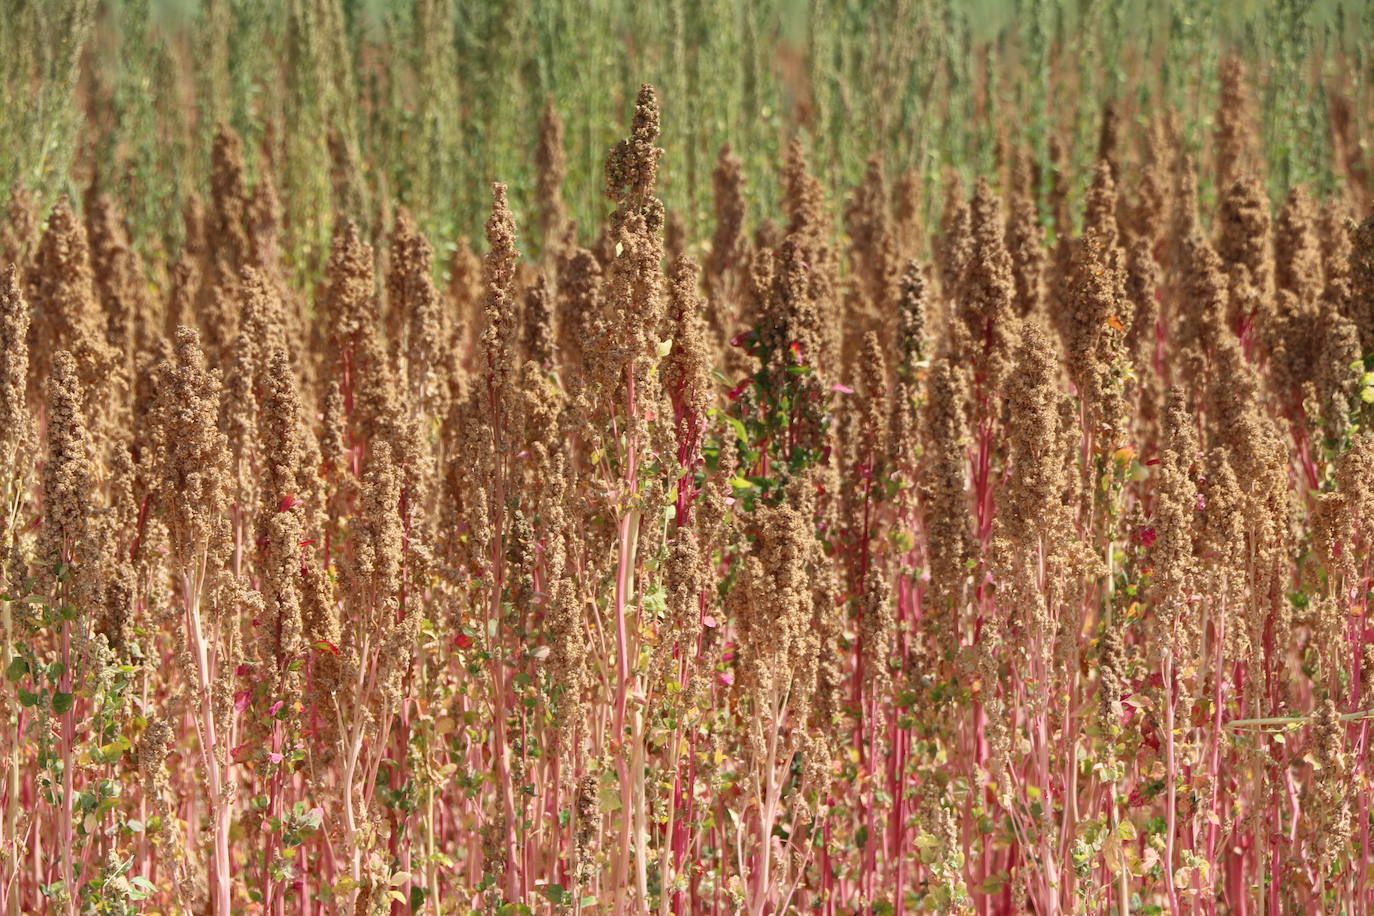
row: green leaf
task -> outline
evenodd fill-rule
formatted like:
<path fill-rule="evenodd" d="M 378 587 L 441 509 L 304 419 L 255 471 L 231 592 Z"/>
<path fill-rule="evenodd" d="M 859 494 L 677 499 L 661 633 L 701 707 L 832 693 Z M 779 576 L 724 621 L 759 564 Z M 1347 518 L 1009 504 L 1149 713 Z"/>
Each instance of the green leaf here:
<path fill-rule="evenodd" d="M 11 682 L 16 682 L 28 674 L 30 668 L 23 657 L 15 656 L 6 667 L 5 674 L 6 679 Z"/>
<path fill-rule="evenodd" d="M 566 902 L 569 896 L 568 892 L 557 882 L 538 886 L 537 889 L 542 895 L 552 903 L 556 904 L 562 904 Z"/>
<path fill-rule="evenodd" d="M 72 707 L 74 703 L 74 697 L 72 693 L 58 692 L 53 694 L 52 703 L 53 712 L 60 715 L 69 711 Z"/>
<path fill-rule="evenodd" d="M 19 691 L 19 699 L 22 706 L 27 707 L 32 707 L 38 704 L 39 698 L 39 694 L 21 689 Z"/>

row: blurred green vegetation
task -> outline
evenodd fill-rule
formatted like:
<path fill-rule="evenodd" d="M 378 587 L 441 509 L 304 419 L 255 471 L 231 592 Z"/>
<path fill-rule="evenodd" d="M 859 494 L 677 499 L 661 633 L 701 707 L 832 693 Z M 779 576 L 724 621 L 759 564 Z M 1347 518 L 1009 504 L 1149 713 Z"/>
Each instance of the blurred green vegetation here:
<path fill-rule="evenodd" d="M 518 214 L 530 213 L 538 114 L 550 96 L 566 122 L 567 199 L 585 237 L 608 208 L 599 195 L 603 153 L 624 130 L 639 83 L 654 82 L 663 105 L 664 197 L 693 229 L 711 214 L 711 172 L 720 145 L 728 140 L 744 163 L 754 215 L 772 212 L 779 155 L 791 135 L 803 136 L 817 171 L 841 195 L 859 179 L 869 154 L 881 150 L 889 176 L 914 165 L 935 208 L 944 175 L 989 170 L 999 129 L 1028 144 L 1044 164 L 1051 132 L 1068 132 L 1076 165 L 1093 157 L 1103 102 L 1115 97 L 1136 120 L 1169 105 L 1179 112 L 1188 144 L 1203 145 L 1215 110 L 1218 62 L 1230 52 L 1248 61 L 1274 189 L 1302 180 L 1329 192 L 1330 89 L 1354 100 L 1354 117 L 1368 119 L 1374 4 L 1363 0 L 1136 0 L 1117 4 L 1078 0 L 508 0 L 3 0 L 0 14 L 0 189 L 21 181 L 44 203 L 94 177 L 120 199 L 141 245 L 176 249 L 184 197 L 207 189 L 211 137 L 221 119 L 243 135 L 252 175 L 270 160 L 287 214 L 287 246 L 302 277 L 319 265 L 336 211 L 373 225 L 381 201 L 409 205 L 436 242 L 480 234 L 494 178 L 508 182 Z"/>

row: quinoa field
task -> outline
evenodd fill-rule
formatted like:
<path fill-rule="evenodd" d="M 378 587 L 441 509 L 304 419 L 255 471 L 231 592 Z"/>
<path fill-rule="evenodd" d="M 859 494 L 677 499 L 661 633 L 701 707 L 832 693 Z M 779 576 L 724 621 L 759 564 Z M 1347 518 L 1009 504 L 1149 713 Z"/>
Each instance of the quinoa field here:
<path fill-rule="evenodd" d="M 1374 3 L 1327 0 L 0 0 L 0 915 L 304 916 L 920 916 L 1372 916 L 1374 887 Z"/>

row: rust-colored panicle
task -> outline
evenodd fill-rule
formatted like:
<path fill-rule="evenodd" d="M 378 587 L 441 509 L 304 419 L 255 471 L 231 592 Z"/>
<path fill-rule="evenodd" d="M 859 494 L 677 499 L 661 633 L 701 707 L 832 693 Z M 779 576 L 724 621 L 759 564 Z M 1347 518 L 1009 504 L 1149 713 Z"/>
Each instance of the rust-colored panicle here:
<path fill-rule="evenodd" d="M 701 463 L 701 441 L 706 426 L 712 391 L 711 367 L 712 348 L 708 344 L 702 304 L 697 294 L 699 269 L 689 258 L 677 267 L 668 288 L 668 323 L 671 330 L 671 346 L 662 364 L 663 386 L 673 406 L 680 472 L 683 476 L 679 486 L 694 486 L 691 476 Z"/>
<path fill-rule="evenodd" d="M 845 224 L 850 243 L 849 254 L 850 265 L 858 281 L 858 290 L 867 308 L 881 315 L 890 313 L 899 267 L 895 236 L 889 211 L 885 176 L 881 157 L 875 154 L 869 158 L 863 179 L 852 195 L 845 209 Z"/>
<path fill-rule="evenodd" d="M 1374 214 L 1349 231 L 1350 244 L 1348 297 L 1345 306 L 1345 314 L 1357 325 L 1363 353 L 1374 352 Z"/>
<path fill-rule="evenodd" d="M 654 182 L 662 150 L 655 145 L 659 135 L 659 110 L 652 87 L 646 85 L 640 90 L 630 136 L 614 145 L 606 160 L 607 194 L 618 204 L 608 227 L 614 246 L 605 292 L 608 341 L 602 345 L 601 371 L 604 384 L 624 385 L 624 397 L 617 395 L 611 400 L 634 405 L 630 413 L 642 415 L 658 400 L 657 375 L 650 371 L 656 362 L 664 312 L 663 245 L 664 212 L 662 203 L 654 196 Z"/>
<path fill-rule="evenodd" d="M 1268 199 L 1261 182 L 1253 177 L 1247 176 L 1238 179 L 1229 186 L 1221 199 L 1218 211 L 1219 228 L 1216 243 L 1216 251 L 1228 269 L 1235 265 L 1243 266 L 1247 271 L 1249 282 L 1254 285 L 1262 304 L 1272 298 L 1273 266 L 1271 258 L 1270 219 Z M 1249 320 L 1256 316 L 1238 316 Z"/>
<path fill-rule="evenodd" d="M 291 679 L 290 663 L 298 658 L 303 646 L 302 597 L 303 567 L 300 544 L 305 540 L 303 494 L 310 484 L 311 469 L 306 466 L 306 438 L 297 380 L 282 349 L 275 349 L 266 355 L 260 429 L 264 476 L 258 522 L 258 535 L 266 545 L 261 587 L 267 618 L 262 632 L 265 642 L 260 660 L 278 677 L 277 689 L 284 689 Z"/>
<path fill-rule="evenodd" d="M 66 197 L 62 197 L 50 215 L 29 276 L 29 298 L 35 319 L 30 329 L 30 357 L 33 367 L 32 379 L 40 380 L 49 376 L 51 355 L 60 349 L 68 350 L 75 360 L 84 387 L 97 384 L 114 365 L 115 355 L 106 342 L 105 320 L 96 297 L 89 245 L 84 227 L 77 219 Z"/>
<path fill-rule="evenodd" d="M 224 263 L 231 275 L 235 275 L 250 257 L 252 251 L 247 230 L 249 196 L 246 182 L 241 142 L 238 135 L 229 125 L 221 123 L 217 128 L 212 147 L 211 180 L 211 204 L 206 235 L 210 261 Z"/>
<path fill-rule="evenodd" d="M 1157 342 L 1156 337 L 1159 309 L 1161 270 L 1154 256 L 1151 243 L 1147 238 L 1137 238 L 1131 244 L 1126 255 L 1125 294 L 1132 306 L 1132 319 L 1126 334 L 1124 347 L 1134 362 L 1137 378 L 1144 380 L 1153 374 Z"/>
<path fill-rule="evenodd" d="M 525 290 L 522 321 L 523 343 L 522 348 L 525 358 L 534 362 L 543 370 L 547 371 L 553 367 L 555 362 L 555 345 L 557 336 L 554 325 L 554 294 L 547 274 L 541 271 L 531 285 Z"/>
<path fill-rule="evenodd" d="M 1048 151 L 1050 163 L 1050 189 L 1048 202 L 1051 215 L 1051 223 L 1056 241 L 1057 252 L 1063 252 L 1073 235 L 1073 226 L 1069 203 L 1069 181 L 1067 173 L 1067 164 L 1068 152 L 1063 138 L 1057 132 L 1051 134 L 1048 143 Z"/>
<path fill-rule="evenodd" d="M 997 622 L 1012 652 L 1024 653 L 1037 671 L 1050 672 L 1061 627 L 1060 619 L 1067 606 L 1066 597 L 1077 538 L 1072 506 L 1063 502 L 1067 469 L 1060 454 L 1060 423 L 1061 374 L 1059 358 L 1047 330 L 1034 318 L 1023 325 L 1014 368 L 1005 383 L 1007 472 L 1000 493 L 993 538 L 991 565 L 997 584 Z M 1032 705 L 1046 700 L 1031 698 Z"/>
<path fill-rule="evenodd" d="M 1322 295 L 1325 300 L 1332 303 L 1344 314 L 1349 302 L 1353 223 L 1346 207 L 1338 198 L 1332 197 L 1325 201 L 1321 207 L 1318 222 L 1322 264 L 1322 272 L 1325 282 Z"/>
<path fill-rule="evenodd" d="M 1165 245 L 1162 253 L 1166 271 L 1169 275 L 1187 270 L 1188 249 L 1194 237 L 1203 235 L 1199 219 L 1198 191 L 1196 165 L 1191 154 L 1180 150 L 1174 171 L 1169 230 L 1170 243 Z"/>
<path fill-rule="evenodd" d="M 10 194 L 3 217 L 0 221 L 0 270 L 14 264 L 20 273 L 20 283 L 24 282 L 28 261 L 38 237 L 38 226 L 37 207 L 32 194 L 23 184 L 16 180 L 10 187 Z"/>
<path fill-rule="evenodd" d="M 260 451 L 263 462 L 263 509 L 266 514 L 275 514 L 303 501 L 304 494 L 312 488 L 311 477 L 316 473 L 306 460 L 312 450 L 298 379 L 284 350 L 277 348 L 265 354 L 258 431 L 261 440 Z"/>
<path fill-rule="evenodd" d="M 1274 225 L 1275 269 L 1275 284 L 1277 289 L 1290 291 L 1296 296 L 1301 306 L 1307 308 L 1314 306 L 1323 289 L 1323 277 L 1320 239 L 1317 230 L 1317 207 L 1305 188 L 1298 186 L 1291 189 Z"/>
<path fill-rule="evenodd" d="M 550 647 L 549 674 L 558 691 L 553 709 L 553 723 L 557 732 L 560 750 L 566 755 L 576 747 L 575 735 L 584 722 L 586 703 L 585 694 L 591 674 L 584 606 L 579 594 L 572 553 L 578 536 L 574 521 L 568 514 L 569 498 L 575 483 L 566 455 L 559 453 L 553 456 L 548 483 L 545 556 L 549 585 L 545 598 Z M 676 597 L 672 577 L 677 558 L 669 556 L 668 607 L 671 615 Z"/>
<path fill-rule="evenodd" d="M 1311 526 L 1314 551 L 1326 574 L 1328 589 L 1335 599 L 1344 603 L 1358 580 L 1360 559 L 1367 551 L 1374 524 L 1374 488 L 1370 482 L 1374 469 L 1374 437 L 1366 431 L 1352 437 L 1351 447 L 1334 462 L 1334 485 L 1330 491 L 1321 493 L 1312 513 Z"/>
<path fill-rule="evenodd" d="M 323 296 L 320 303 L 321 323 L 327 332 L 333 362 L 351 359 L 358 337 L 366 327 L 376 332 L 380 317 L 377 309 L 372 249 L 361 237 L 356 223 L 348 221 L 335 228 L 330 256 L 325 272 Z"/>
<path fill-rule="evenodd" d="M 645 84 L 639 89 L 629 137 L 618 141 L 608 154 L 605 165 L 606 197 L 619 203 L 612 219 L 613 226 L 619 227 L 629 215 L 651 205 L 654 195 L 658 164 L 664 151 L 656 145 L 660 132 L 660 111 L 654 87 Z"/>
<path fill-rule="evenodd" d="M 778 702 L 785 697 L 792 708 L 805 708 L 809 700 L 809 686 L 814 683 L 815 650 L 808 562 L 814 537 L 810 517 L 786 503 L 776 506 L 761 506 L 754 512 L 750 525 L 752 541 L 735 598 L 736 625 L 740 646 L 740 685 L 752 693 L 759 716 L 779 715 Z"/>
<path fill-rule="evenodd" d="M 595 256 L 585 248 L 569 246 L 560 253 L 556 302 L 557 351 L 559 355 L 565 384 L 572 383 L 576 367 L 585 365 L 582 355 L 587 343 L 591 342 L 601 313 L 602 270 Z"/>
<path fill-rule="evenodd" d="M 1069 374 L 1086 406 L 1090 432 L 1102 447 L 1114 448 L 1124 444 L 1128 434 L 1127 387 L 1131 378 L 1124 348 L 1127 331 L 1133 323 L 1132 307 L 1126 296 L 1126 273 L 1121 264 L 1120 251 L 1112 242 L 1113 236 L 1103 231 L 1091 230 L 1075 243 L 1065 307 L 1066 318 L 1064 326 L 1066 357 Z"/>
<path fill-rule="evenodd" d="M 281 270 L 280 256 L 281 252 L 280 235 L 283 219 L 282 209 L 270 164 L 267 158 L 263 157 L 260 175 L 245 209 L 244 218 L 248 244 L 248 262 L 270 277 L 277 278 Z"/>
<path fill-rule="evenodd" d="M 428 416 L 441 416 L 445 413 L 448 388 L 442 353 L 446 343 L 442 304 L 432 278 L 433 250 L 405 207 L 397 207 L 391 241 L 391 256 L 387 281 L 388 307 L 396 316 L 394 326 L 398 333 L 393 342 L 400 356 L 409 404 L 412 412 Z"/>
<path fill-rule="evenodd" d="M 84 396 L 75 358 L 66 350 L 59 350 L 51 356 L 51 373 L 47 379 L 47 447 L 42 476 L 42 496 L 43 516 L 36 553 L 45 581 L 56 590 L 62 577 L 56 574 L 64 565 L 75 565 L 77 572 L 77 589 L 88 590 L 98 585 L 96 545 L 90 541 L 96 525 L 97 506 L 93 501 L 98 477 L 92 438 L 84 414 Z"/>
<path fill-rule="evenodd" d="M 826 204 L 825 193 L 821 183 L 810 171 L 799 139 L 794 138 L 789 145 L 782 169 L 782 208 L 788 220 L 785 238 L 790 238 L 805 265 L 808 293 L 811 300 L 819 305 L 825 329 L 822 340 L 826 356 L 815 355 L 813 363 L 837 358 L 842 332 L 838 325 L 840 313 L 834 306 L 839 282 L 838 258 L 832 244 L 834 229 Z M 755 247 L 764 247 L 764 240 L 759 240 Z"/>
<path fill-rule="evenodd" d="M 1127 224 L 1123 226 L 1134 240 L 1143 240 L 1152 247 L 1160 243 L 1168 215 L 1170 183 L 1168 176 L 1168 145 L 1162 120 L 1157 118 L 1151 122 L 1146 139 L 1144 160 L 1140 168 L 1139 178 L 1135 188 L 1134 203 L 1129 207 Z"/>
<path fill-rule="evenodd" d="M 563 196 L 563 184 L 567 171 L 564 143 L 564 126 L 552 96 L 548 96 L 540 116 L 535 152 L 536 180 L 535 192 L 538 203 L 537 226 L 543 250 L 546 255 L 556 254 L 564 240 L 568 222 L 567 209 Z"/>
<path fill-rule="evenodd" d="M 1023 318 L 1039 311 L 1042 298 L 1043 275 L 1045 268 L 1045 235 L 1037 213 L 1031 182 L 1029 154 L 1023 151 L 1013 161 L 1012 178 L 1008 202 L 1008 213 L 1005 231 L 1005 244 L 1012 260 L 1012 267 L 1016 290 L 1015 305 L 1017 315 Z"/>
<path fill-rule="evenodd" d="M 1120 234 L 1117 219 L 1118 200 L 1117 187 L 1110 164 L 1100 159 L 1094 168 L 1093 179 L 1084 197 L 1083 236 L 1096 234 L 1106 246 L 1115 247 L 1119 244 Z"/>
<path fill-rule="evenodd" d="M 1352 817 L 1352 799 L 1349 788 L 1354 777 L 1352 764 L 1356 756 L 1347 747 L 1347 727 L 1338 711 L 1334 698 L 1329 695 L 1317 708 L 1310 738 L 1312 749 L 1306 758 L 1313 761 L 1313 773 L 1310 779 L 1303 780 L 1303 828 L 1316 855 L 1317 867 L 1327 874 L 1349 860 L 1356 818 Z"/>
<path fill-rule="evenodd" d="M 1000 494 L 997 517 L 1001 536 L 1016 541 L 1014 549 L 1034 555 L 1037 550 L 1052 550 L 1054 545 L 1034 543 L 1041 535 L 1047 541 L 1070 534 L 1055 527 L 1073 521 L 1054 515 L 1061 506 L 1063 466 L 1058 453 L 1057 429 L 1059 425 L 1060 369 L 1058 354 L 1041 323 L 1033 320 L 1023 324 L 1016 354 L 1015 371 L 1008 377 L 1004 391 L 1009 472 Z M 1024 598 L 1038 590 L 1029 581 Z"/>
<path fill-rule="evenodd" d="M 182 205 L 181 217 L 183 233 L 182 250 L 188 258 L 196 262 L 198 267 L 205 268 L 208 255 L 208 243 L 206 238 L 208 218 L 203 201 L 199 194 L 192 190 L 187 193 Z"/>
<path fill-rule="evenodd" d="M 1249 164 L 1253 151 L 1252 125 L 1253 121 L 1249 94 L 1245 84 L 1246 79 L 1245 66 L 1238 56 L 1229 56 L 1223 60 L 1219 68 L 1219 75 L 1221 84 L 1213 139 L 1215 166 L 1216 188 L 1228 188 Z"/>
<path fill-rule="evenodd" d="M 466 359 L 472 336 L 482 325 L 482 262 L 465 237 L 459 237 L 449 260 L 449 276 L 446 292 L 454 343 L 462 358 Z"/>
<path fill-rule="evenodd" d="M 708 294 L 713 298 L 730 296 L 742 279 L 748 255 L 748 239 L 745 231 L 746 209 L 744 190 L 743 163 L 727 143 L 721 147 L 712 176 L 715 222 L 710 253 L 705 262 L 705 277 Z"/>
<path fill-rule="evenodd" d="M 1283 594 L 1288 573 L 1291 532 L 1288 461 L 1285 441 L 1273 420 L 1264 412 L 1256 370 L 1245 360 L 1236 338 L 1224 337 L 1215 354 L 1215 371 L 1208 395 L 1208 434 L 1213 445 L 1224 449 L 1237 480 L 1244 481 L 1243 500 L 1250 598 L 1247 623 L 1252 646 L 1259 646 L 1267 628 L 1275 646 L 1285 645 L 1291 623 L 1291 607 Z"/>
<path fill-rule="evenodd" d="M 1113 181 L 1119 180 L 1119 142 L 1120 120 L 1116 98 L 1108 98 L 1103 106 L 1098 138 L 1097 159 L 1100 163 L 1105 163 L 1108 167 Z"/>
<path fill-rule="evenodd" d="M 826 343 L 827 326 L 822 317 L 820 303 L 815 299 L 801 240 L 789 235 L 777 252 L 764 312 L 758 323 L 761 341 L 772 356 L 767 370 L 777 376 L 776 383 L 781 386 L 786 384 L 795 367 L 808 367 L 792 379 L 798 391 L 794 404 L 793 427 L 794 441 L 803 447 L 822 448 L 823 397 L 827 380 L 831 378 Z"/>
<path fill-rule="evenodd" d="M 158 498 L 167 517 L 174 568 L 191 575 L 203 560 L 213 569 L 223 560 L 229 541 L 226 514 L 226 484 L 231 480 L 228 443 L 218 424 L 221 385 L 218 373 L 209 369 L 196 332 L 184 327 L 177 330 L 173 354 L 160 370 L 156 412 L 162 432 L 164 449 L 159 462 Z"/>
<path fill-rule="evenodd" d="M 1170 391 L 1163 414 L 1161 452 L 1156 474 L 1151 524 L 1157 539 L 1150 549 L 1152 575 L 1150 597 L 1164 647 L 1173 653 L 1175 664 L 1184 664 L 1197 653 L 1203 644 L 1194 596 L 1198 588 L 1197 534 L 1201 527 L 1198 480 L 1200 451 L 1194 417 L 1188 398 L 1181 389 Z"/>
<path fill-rule="evenodd" d="M 345 638 L 354 646 L 379 633 L 392 623 L 396 613 L 402 573 L 403 539 L 400 510 L 401 474 L 394 461 L 390 444 L 383 441 L 374 444 L 364 461 L 360 512 L 353 518 L 351 536 L 355 538 L 348 599 L 352 609 L 345 626 Z"/>
<path fill-rule="evenodd" d="M 969 206 L 963 197 L 962 186 L 956 178 L 951 180 L 946 190 L 945 201 L 942 209 L 936 261 L 940 283 L 940 293 L 945 301 L 952 301 L 956 296 L 973 254 L 974 242 L 972 237 Z"/>
<path fill-rule="evenodd" d="M 1244 607 L 1248 597 L 1244 590 L 1246 554 L 1247 550 L 1245 500 L 1225 447 L 1217 446 L 1207 450 L 1203 464 L 1200 505 L 1203 509 L 1203 522 L 1198 529 L 1198 554 L 1204 561 L 1201 595 L 1214 607 L 1227 607 L 1229 614 L 1217 624 L 1225 628 L 1224 641 L 1226 657 L 1232 661 L 1244 660 L 1249 653 L 1249 631 L 1237 609 Z"/>
<path fill-rule="evenodd" d="M 970 510 L 968 491 L 968 423 L 964 409 L 970 395 L 966 369 L 951 356 L 940 356 L 931 367 L 925 409 L 925 443 L 927 451 L 921 497 L 925 518 L 927 561 L 930 571 L 931 602 L 929 624 L 924 637 L 928 653 L 940 653 L 952 646 L 968 575 L 966 561 L 973 557 L 973 539 L 969 530 Z"/>
<path fill-rule="evenodd" d="M 253 267 L 245 267 L 238 284 L 240 317 L 237 323 L 238 329 L 228 356 L 224 382 L 224 400 L 221 411 L 221 429 L 226 433 L 235 465 L 235 490 L 237 503 L 246 511 L 252 505 L 258 484 L 257 436 L 258 402 L 264 383 L 267 356 L 270 352 L 285 351 L 287 344 L 282 314 L 283 309 L 276 290 L 262 273 Z"/>
<path fill-rule="evenodd" d="M 132 247 L 122 217 L 111 198 L 104 194 L 97 194 L 91 202 L 86 214 L 95 286 L 105 313 L 107 342 L 126 362 L 132 359 L 133 352 L 147 345 L 150 333 L 157 333 L 150 325 L 150 305 L 142 262 Z"/>
<path fill-rule="evenodd" d="M 869 331 L 864 335 L 859 365 L 859 391 L 862 402 L 862 435 L 865 441 L 865 451 L 869 457 L 864 462 L 869 465 L 868 472 L 878 476 L 879 471 L 871 465 L 884 459 L 887 453 L 890 432 L 889 425 L 890 415 L 888 372 L 882 344 L 877 331 Z"/>
<path fill-rule="evenodd" d="M 31 451 L 35 432 L 28 406 L 29 341 L 30 311 L 20 283 L 18 268 L 12 263 L 0 269 L 0 468 L 7 479 L 22 474 L 20 458 Z M 0 550 L 8 549 L 10 531 L 0 527 Z M 0 525 L 8 527 L 9 515 L 4 513 L 0 518 Z"/>
<path fill-rule="evenodd" d="M 500 405 L 511 402 L 511 390 L 517 359 L 517 307 L 514 298 L 515 263 L 518 257 L 514 220 L 506 200 L 506 185 L 496 182 L 493 186 L 493 208 L 486 225 L 486 235 L 489 248 L 483 262 L 485 327 L 481 336 L 485 390 L 483 396 L 498 413 L 490 419 L 499 434 L 501 426 Z M 500 440 L 496 443 L 498 454 L 505 452 Z"/>
<path fill-rule="evenodd" d="M 1209 243 L 1196 233 L 1184 242 L 1182 253 L 1182 278 L 1179 310 L 1170 329 L 1171 347 L 1177 346 L 1184 380 L 1193 385 L 1200 384 L 1211 355 L 1223 339 L 1230 337 L 1226 322 L 1226 312 L 1228 287 L 1221 260 Z"/>
<path fill-rule="evenodd" d="M 898 255 L 902 258 L 916 257 L 923 241 L 922 221 L 923 217 L 923 200 L 920 171 L 913 166 L 902 171 L 894 185 L 892 197 L 893 228 Z"/>
<path fill-rule="evenodd" d="M 196 299 L 201 282 L 199 270 L 199 262 L 183 248 L 172 268 L 170 289 L 164 313 L 164 319 L 162 331 L 165 338 L 170 340 L 178 326 L 197 327 Z"/>
<path fill-rule="evenodd" d="M 898 482 L 907 503 L 914 494 L 910 489 L 916 478 L 915 468 L 921 451 L 919 409 L 926 364 L 928 288 L 921 266 L 913 260 L 908 262 L 899 282 L 897 305 L 897 358 L 894 368 L 894 384 L 889 424 L 890 434 L 887 461 L 889 472 Z"/>
<path fill-rule="evenodd" d="M 826 209 L 824 189 L 818 179 L 810 172 L 801 140 L 795 136 L 790 142 L 783 163 L 781 175 L 782 210 L 788 221 L 786 229 L 788 233 L 800 234 L 815 238 L 827 236 L 831 224 Z"/>
<path fill-rule="evenodd" d="M 198 326 L 204 330 L 203 346 L 212 365 L 223 366 L 229 360 L 233 342 L 237 334 L 240 309 L 238 286 L 239 275 L 233 272 L 227 261 L 221 259 L 210 263 L 202 274 L 194 309 L 200 321 L 187 326 Z"/>
<path fill-rule="evenodd" d="M 1017 331 L 1018 321 L 1013 304 L 1016 293 L 1012 261 L 1003 241 L 1003 221 L 1000 204 L 987 181 L 979 178 L 970 202 L 970 224 L 972 247 L 969 260 L 959 286 L 956 314 L 964 327 L 966 353 L 974 368 L 974 384 L 979 397 L 988 397 L 998 390 L 1009 368 Z"/>

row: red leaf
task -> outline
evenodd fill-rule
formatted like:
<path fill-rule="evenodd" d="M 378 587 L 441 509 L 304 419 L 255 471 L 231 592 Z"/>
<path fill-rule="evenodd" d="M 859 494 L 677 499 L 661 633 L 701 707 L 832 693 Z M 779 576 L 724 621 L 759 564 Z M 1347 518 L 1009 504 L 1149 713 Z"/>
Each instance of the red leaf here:
<path fill-rule="evenodd" d="M 730 401 L 735 401 L 744 391 L 754 381 L 752 377 L 747 377 L 740 382 L 728 392 L 727 396 Z"/>
<path fill-rule="evenodd" d="M 287 494 L 280 502 L 278 511 L 283 512 L 287 511 L 302 503 L 294 494 Z"/>
<path fill-rule="evenodd" d="M 455 638 L 455 644 L 460 648 L 468 648 L 472 646 L 473 642 L 471 637 L 460 632 Z"/>

